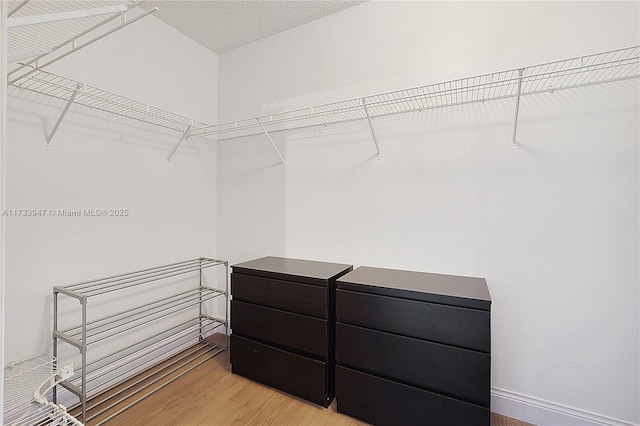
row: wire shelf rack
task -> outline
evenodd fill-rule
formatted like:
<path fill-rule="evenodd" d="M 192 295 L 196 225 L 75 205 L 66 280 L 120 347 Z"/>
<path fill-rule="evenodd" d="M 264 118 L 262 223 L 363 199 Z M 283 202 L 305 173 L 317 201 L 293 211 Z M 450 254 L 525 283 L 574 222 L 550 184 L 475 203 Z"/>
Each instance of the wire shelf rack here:
<path fill-rule="evenodd" d="M 216 136 L 218 141 L 270 133 L 317 127 L 425 110 L 529 95 L 640 77 L 640 46 L 626 48 L 499 72 L 454 80 L 336 102 L 219 124 L 190 131 L 191 135 Z"/>
<path fill-rule="evenodd" d="M 82 425 L 79 421 L 69 414 L 64 407 L 48 401 L 45 395 L 59 382 L 74 375 L 71 364 L 59 369 L 56 358 L 48 354 L 42 353 L 17 362 L 10 363 L 5 367 L 3 423 L 8 426 L 57 425 Z"/>
<path fill-rule="evenodd" d="M 71 1 L 29 0 L 8 0 L 8 50 L 7 54 L 8 64 L 8 79 L 11 83 L 76 51 L 146 15 L 146 13 L 128 21 L 125 15 L 143 0 L 93 0 Z M 123 20 L 120 24 L 107 29 L 105 25 L 119 17 Z"/>
<path fill-rule="evenodd" d="M 54 98 L 67 102 L 72 99 L 74 104 L 99 111 L 173 130 L 183 132 L 187 129 L 201 129 L 209 126 L 208 124 L 143 103 L 117 94 L 87 85 L 65 77 L 44 71 L 37 71 L 32 74 L 12 84 L 18 88 Z"/>
<path fill-rule="evenodd" d="M 285 131 L 302 130 L 367 120 L 378 152 L 380 153 L 372 121 L 378 118 L 439 108 L 511 98 L 516 98 L 513 140 L 515 146 L 520 97 L 524 96 L 569 89 L 640 77 L 640 46 L 625 48 L 514 69 L 351 99 L 213 125 L 174 113 L 58 75 L 44 71 L 35 71 L 10 83 L 18 88 L 65 101 L 67 105 L 47 139 L 48 146 L 68 108 L 72 104 L 180 132 L 182 135 L 166 160 L 170 160 L 185 138 L 192 136 L 212 137 L 220 141 L 265 134 L 284 164 L 284 159 L 271 138 L 271 134 Z"/>
<path fill-rule="evenodd" d="M 82 426 L 83 424 L 70 414 L 62 406 L 47 401 L 46 403 L 35 406 L 24 413 L 24 415 L 13 421 L 4 424 L 7 426 L 31 426 L 35 425 L 68 426 Z"/>

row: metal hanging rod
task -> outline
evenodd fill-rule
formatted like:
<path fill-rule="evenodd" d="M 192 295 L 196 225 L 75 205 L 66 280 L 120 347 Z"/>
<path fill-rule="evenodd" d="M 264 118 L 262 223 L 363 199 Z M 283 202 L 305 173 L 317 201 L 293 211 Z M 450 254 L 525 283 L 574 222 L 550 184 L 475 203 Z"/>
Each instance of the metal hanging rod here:
<path fill-rule="evenodd" d="M 365 120 L 371 124 L 374 119 L 393 115 L 494 100 L 519 97 L 536 94 L 640 77 L 640 46 L 625 48 L 514 69 L 411 88 L 288 111 L 219 124 L 191 131 L 190 135 L 211 136 L 216 135 L 218 141 L 264 134 L 263 129 L 270 134 L 278 132 L 312 128 L 334 124 Z M 514 142 L 517 126 L 517 117 L 516 113 L 513 136 Z M 372 135 L 376 135 L 371 125 Z M 378 141 L 374 140 L 378 151 Z"/>

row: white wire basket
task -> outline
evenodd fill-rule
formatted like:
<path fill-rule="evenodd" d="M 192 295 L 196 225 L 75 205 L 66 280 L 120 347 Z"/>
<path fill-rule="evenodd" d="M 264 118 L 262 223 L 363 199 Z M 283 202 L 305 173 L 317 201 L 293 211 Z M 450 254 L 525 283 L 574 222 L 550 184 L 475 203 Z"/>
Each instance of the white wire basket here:
<path fill-rule="evenodd" d="M 3 424 L 7 426 L 59 425 L 64 426 L 69 425 L 82 426 L 80 422 L 68 413 L 64 407 L 48 401 L 46 395 L 60 381 L 73 375 L 73 366 L 69 365 L 59 368 L 56 359 L 49 354 L 42 353 L 20 361 L 12 362 L 5 366 Z"/>

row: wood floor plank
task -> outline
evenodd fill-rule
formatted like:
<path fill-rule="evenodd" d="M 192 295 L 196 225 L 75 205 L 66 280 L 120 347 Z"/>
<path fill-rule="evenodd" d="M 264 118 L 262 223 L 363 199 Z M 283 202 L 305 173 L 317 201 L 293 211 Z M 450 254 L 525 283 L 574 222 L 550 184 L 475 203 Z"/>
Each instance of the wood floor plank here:
<path fill-rule="evenodd" d="M 201 365 L 108 422 L 107 426 L 218 426 L 235 425 L 239 426 L 266 425 L 361 426 L 366 424 L 347 416 L 337 413 L 335 400 L 327 409 L 231 373 L 228 350 Z M 532 426 L 527 423 L 492 413 L 490 426 Z"/>
<path fill-rule="evenodd" d="M 536 426 L 529 423 L 497 414 L 492 412 L 491 417 L 491 426 Z"/>

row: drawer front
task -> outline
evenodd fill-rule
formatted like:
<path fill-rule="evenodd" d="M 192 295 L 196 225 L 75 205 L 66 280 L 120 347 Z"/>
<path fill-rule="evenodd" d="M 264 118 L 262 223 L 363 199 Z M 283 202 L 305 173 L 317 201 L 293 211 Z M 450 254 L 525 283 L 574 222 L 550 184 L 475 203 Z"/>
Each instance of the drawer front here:
<path fill-rule="evenodd" d="M 478 310 L 384 296 L 361 293 L 337 289 L 336 294 L 336 313 L 338 321 L 394 333 L 490 353 L 491 349 L 490 312 Z"/>
<path fill-rule="evenodd" d="M 389 425 L 473 426 L 490 426 L 490 410 L 486 407 L 482 407 L 430 392 L 343 367 L 336 366 L 336 391 L 337 411 L 347 415 L 378 426 Z"/>
<path fill-rule="evenodd" d="M 455 347 L 339 323 L 336 328 L 336 360 L 338 364 L 352 367 L 394 380 L 453 397 L 486 407 L 490 405 L 490 355 L 483 353 Z"/>
<path fill-rule="evenodd" d="M 298 313 L 327 319 L 327 287 L 318 286 L 274 279 L 266 278 L 243 274 L 233 273 L 231 277 L 231 293 L 234 299 L 249 302 Z"/>
<path fill-rule="evenodd" d="M 276 346 L 280 345 L 293 350 L 313 354 L 323 358 L 328 357 L 327 332 L 327 321 L 316 318 L 261 306 L 232 299 L 231 306 L 231 326 L 234 333 L 272 343 Z"/>
<path fill-rule="evenodd" d="M 327 388 L 327 365 L 323 362 L 294 354 L 232 334 L 231 336 L 230 357 L 232 372 L 323 406 L 327 407 L 333 398 L 333 392 Z"/>

